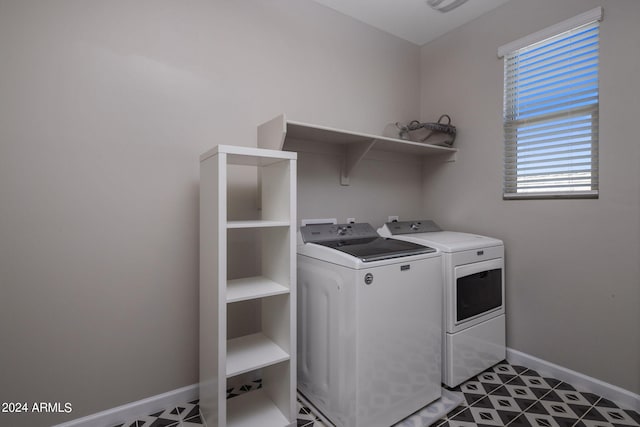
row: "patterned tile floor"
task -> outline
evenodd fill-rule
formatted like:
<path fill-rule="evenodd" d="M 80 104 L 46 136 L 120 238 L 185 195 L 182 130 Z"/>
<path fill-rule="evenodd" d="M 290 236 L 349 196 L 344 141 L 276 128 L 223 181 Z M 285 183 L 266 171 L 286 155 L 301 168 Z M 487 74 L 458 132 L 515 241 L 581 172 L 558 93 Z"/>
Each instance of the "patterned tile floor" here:
<path fill-rule="evenodd" d="M 619 408 L 615 403 L 589 392 L 579 391 L 570 384 L 551 378 L 540 376 L 536 371 L 502 362 L 452 390 L 464 395 L 464 403 L 449 413 L 446 418 L 435 423 L 434 426 L 448 427 L 487 426 L 534 427 L 599 427 L 640 426 L 640 413 Z"/>
<path fill-rule="evenodd" d="M 145 417 L 139 417 L 124 424 L 119 424 L 113 427 L 193 427 L 197 426 L 201 427 L 205 425 L 200 415 L 198 401 L 196 400 L 191 402 L 179 405 L 174 408 L 170 408 L 150 415 Z"/>
<path fill-rule="evenodd" d="M 504 362 L 491 368 L 450 391 L 461 394 L 464 400 L 460 406 L 448 413 L 446 417 L 434 423 L 433 427 L 487 427 L 492 426 L 535 427 L 640 427 L 640 416 L 638 412 L 621 408 L 611 401 L 591 393 L 577 390 L 569 384 L 555 379 L 541 376 L 536 371 Z M 131 421 L 118 427 L 180 427 L 205 426 L 199 414 L 198 400 L 186 404 Z M 327 427 L 310 409 L 299 403 L 297 427 Z M 251 384 L 235 389 L 228 389 L 227 398 L 231 398 L 262 386 L 259 380 Z"/>

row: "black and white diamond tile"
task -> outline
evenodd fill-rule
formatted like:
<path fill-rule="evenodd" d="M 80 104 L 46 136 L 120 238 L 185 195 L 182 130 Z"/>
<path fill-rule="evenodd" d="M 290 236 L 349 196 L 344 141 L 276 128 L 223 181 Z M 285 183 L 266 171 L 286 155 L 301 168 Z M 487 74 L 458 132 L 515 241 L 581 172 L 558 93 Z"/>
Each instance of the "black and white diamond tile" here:
<path fill-rule="evenodd" d="M 635 427 L 640 426 L 637 420 L 638 418 L 638 412 L 625 410 L 618 408 L 613 408 L 595 406 L 589 410 L 583 419 L 602 422 L 607 422 L 617 427 L 620 426 L 631 426 Z"/>
<path fill-rule="evenodd" d="M 584 418 L 579 421 L 586 427 L 611 427 L 611 424 L 607 422 L 596 421 L 592 420 L 584 419 Z"/>
<path fill-rule="evenodd" d="M 534 427 L 570 427 L 574 425 L 578 420 L 577 418 L 573 418 L 555 417 L 549 414 L 529 413 L 527 411 L 524 415 L 528 422 Z"/>
<path fill-rule="evenodd" d="M 506 389 L 510 396 L 519 400 L 530 401 L 535 401 L 539 398 L 529 387 L 522 385 L 508 383 L 503 387 Z"/>
<path fill-rule="evenodd" d="M 455 426 L 470 425 L 475 426 L 477 425 L 474 418 L 472 412 L 471 414 L 470 408 L 467 408 L 448 419 L 451 426 Z"/>
<path fill-rule="evenodd" d="M 477 425 L 496 426 L 504 426 L 504 422 L 502 419 L 498 410 L 491 408 L 486 408 L 474 406 L 469 409 Z"/>
<path fill-rule="evenodd" d="M 491 404 L 493 408 L 503 412 L 511 412 L 519 414 L 522 410 L 520 406 L 514 398 L 509 396 L 494 395 L 490 395 L 485 399 L 488 399 Z"/>
<path fill-rule="evenodd" d="M 297 427 L 315 427 L 321 423 L 319 417 L 313 414 L 309 407 L 306 406 L 300 402 L 298 402 Z"/>
<path fill-rule="evenodd" d="M 491 371 L 496 373 L 500 377 L 504 383 L 508 382 L 520 374 L 520 372 L 525 368 L 518 367 L 518 369 L 514 366 L 507 363 L 500 363 L 486 371 Z"/>
<path fill-rule="evenodd" d="M 479 374 L 475 379 L 483 384 L 493 384 L 500 385 L 505 384 L 503 380 L 497 373 L 493 372 L 486 372 Z"/>
<path fill-rule="evenodd" d="M 577 419 L 581 417 L 568 405 L 566 403 L 560 402 L 542 401 L 541 399 L 540 403 L 544 408 L 548 414 L 557 417 L 572 418 Z"/>
<path fill-rule="evenodd" d="M 508 383 L 509 388 L 505 387 L 508 393 L 515 393 L 519 398 L 530 400 L 534 398 L 540 399 L 548 395 L 553 390 L 553 386 L 549 386 L 549 383 L 540 378 L 536 379 L 530 376 L 526 378 L 517 377 Z M 535 383 L 534 387 L 529 386 L 530 383 Z M 527 390 L 530 392 L 523 392 L 523 390 Z"/>
<path fill-rule="evenodd" d="M 459 386 L 459 389 L 454 389 L 454 391 L 459 391 L 462 395 L 467 406 L 471 406 L 471 405 L 485 396 L 491 392 L 495 387 L 490 386 L 493 384 L 484 384 L 480 381 L 477 381 L 475 378 Z"/>
<path fill-rule="evenodd" d="M 180 420 L 165 418 L 159 416 L 155 416 L 158 414 L 153 414 L 148 416 L 142 417 L 138 417 L 135 421 L 125 424 L 126 426 L 131 427 L 176 427 L 180 426 Z"/>
<path fill-rule="evenodd" d="M 453 420 L 450 420 L 446 421 L 438 427 L 475 427 L 478 425 L 473 422 L 465 421 Z"/>
<path fill-rule="evenodd" d="M 550 390 L 554 388 L 559 385 L 561 381 L 551 378 L 544 378 L 539 375 L 536 371 L 532 370 L 527 370 L 518 377 L 521 382 L 521 384 L 533 389 L 539 389 Z"/>
<path fill-rule="evenodd" d="M 572 390 L 561 390 L 557 388 L 554 391 L 560 398 L 564 402 L 571 405 L 582 406 L 592 406 L 595 402 L 590 400 L 592 395 L 588 395 Z"/>
<path fill-rule="evenodd" d="M 469 426 L 482 427 L 499 425 L 513 427 L 614 427 L 627 426 L 640 427 L 640 416 L 637 412 L 619 408 L 616 404 L 592 393 L 580 391 L 571 385 L 556 379 L 542 376 L 538 372 L 518 366 L 501 363 L 451 390 L 464 396 L 464 405 L 449 413 L 440 423 L 441 427 L 458 426 Z M 485 397 L 480 395 L 483 389 L 486 393 Z"/>
<path fill-rule="evenodd" d="M 232 387 L 227 389 L 227 399 L 229 399 L 240 395 L 256 389 L 262 388 L 262 380 L 258 379 L 248 384 L 244 384 L 236 387 Z"/>
<path fill-rule="evenodd" d="M 122 427 L 203 427 L 204 423 L 201 418 L 198 399 L 190 402 L 178 405 L 174 407 L 163 410 L 144 417 L 139 417 L 122 425 Z"/>
<path fill-rule="evenodd" d="M 160 423 L 164 422 L 169 424 L 172 423 L 180 423 L 180 418 L 179 414 L 176 410 L 176 408 L 172 408 L 152 414 L 149 416 L 161 420 Z"/>
<path fill-rule="evenodd" d="M 198 400 L 180 406 L 179 408 L 184 409 L 180 414 L 182 422 L 181 426 L 203 425 L 204 423 L 201 417 L 199 407 Z"/>

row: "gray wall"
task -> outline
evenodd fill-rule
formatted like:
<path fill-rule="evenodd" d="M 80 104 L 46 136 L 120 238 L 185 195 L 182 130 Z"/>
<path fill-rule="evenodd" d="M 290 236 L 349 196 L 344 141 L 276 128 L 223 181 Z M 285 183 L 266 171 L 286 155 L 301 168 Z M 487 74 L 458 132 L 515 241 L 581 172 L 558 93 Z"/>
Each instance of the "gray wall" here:
<path fill-rule="evenodd" d="M 387 122 L 414 118 L 419 108 L 419 48 L 312 3 L 293 0 L 193 1 L 43 1 L 3 0 L 0 4 L 0 276 L 0 401 L 71 402 L 74 411 L 67 415 L 0 416 L 0 425 L 38 426 L 75 418 L 198 382 L 198 155 L 216 144 L 256 145 L 256 125 L 284 112 L 295 120 L 380 134 Z M 338 186 L 338 156 L 302 153 L 301 157 L 300 216 L 317 214 L 381 221 L 387 213 L 384 204 L 341 202 L 362 191 L 403 206 L 406 215 L 420 211 L 421 184 L 419 166 L 392 163 L 379 180 L 375 160 L 366 161 L 350 188 Z M 253 194 L 240 175 L 233 210 L 251 217 Z M 411 182 L 405 195 L 395 189 L 405 181 Z M 311 186 L 316 193 L 313 199 L 304 191 Z"/>
<path fill-rule="evenodd" d="M 443 112 L 451 114 L 460 131 L 456 144 L 460 150 L 456 163 L 425 177 L 425 211 L 448 227 L 502 238 L 506 245 L 508 346 L 635 392 L 640 393 L 640 148 L 637 128 L 640 94 L 637 78 L 640 71 L 640 2 L 632 0 L 514 0 L 427 45 L 422 48 L 422 120 L 434 120 Z M 604 19 L 601 25 L 600 108 L 600 198 L 596 200 L 554 200 L 502 201 L 501 192 L 503 167 L 502 104 L 503 63 L 497 56 L 497 47 L 600 5 L 604 8 Z"/>

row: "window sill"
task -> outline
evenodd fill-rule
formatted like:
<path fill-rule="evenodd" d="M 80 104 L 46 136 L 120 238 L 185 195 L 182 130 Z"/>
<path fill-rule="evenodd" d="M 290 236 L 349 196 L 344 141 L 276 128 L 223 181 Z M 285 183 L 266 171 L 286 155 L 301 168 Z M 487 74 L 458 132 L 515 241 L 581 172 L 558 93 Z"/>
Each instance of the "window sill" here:
<path fill-rule="evenodd" d="M 507 193 L 503 194 L 503 200 L 517 200 L 540 199 L 599 199 L 599 193 L 596 189 L 595 191 L 569 192 L 538 193 Z"/>

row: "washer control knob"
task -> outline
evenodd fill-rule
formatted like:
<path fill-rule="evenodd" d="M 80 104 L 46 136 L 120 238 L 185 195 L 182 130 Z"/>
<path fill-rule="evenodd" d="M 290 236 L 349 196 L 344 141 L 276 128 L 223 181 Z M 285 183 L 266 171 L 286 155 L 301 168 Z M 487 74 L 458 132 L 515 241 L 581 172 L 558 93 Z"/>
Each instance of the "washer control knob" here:
<path fill-rule="evenodd" d="M 418 222 L 414 223 L 413 222 L 410 226 L 411 230 L 415 231 L 419 230 L 420 226 L 420 223 Z"/>
<path fill-rule="evenodd" d="M 365 276 L 364 280 L 366 285 L 371 285 L 373 281 L 373 274 L 371 273 L 367 273 Z"/>
<path fill-rule="evenodd" d="M 345 226 L 339 226 L 337 230 L 338 235 L 342 236 L 346 234 L 347 232 L 347 227 Z"/>

